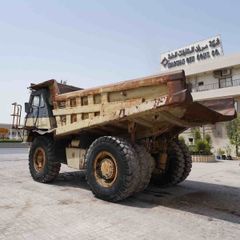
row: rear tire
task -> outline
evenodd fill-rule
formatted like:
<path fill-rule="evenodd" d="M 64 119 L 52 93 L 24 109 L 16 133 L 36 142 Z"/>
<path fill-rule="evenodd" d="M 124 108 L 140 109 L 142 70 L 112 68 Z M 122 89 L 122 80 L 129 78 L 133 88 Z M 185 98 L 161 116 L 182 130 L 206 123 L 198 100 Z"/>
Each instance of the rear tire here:
<path fill-rule="evenodd" d="M 178 144 L 174 141 L 171 141 L 168 146 L 168 153 L 167 151 L 168 156 L 166 169 L 164 173 L 162 174 L 157 174 L 153 173 L 152 180 L 153 183 L 157 185 L 167 187 L 175 185 L 180 182 L 184 172 L 184 167 L 185 163 L 184 156 L 181 149 Z"/>
<path fill-rule="evenodd" d="M 31 148 L 29 154 L 29 167 L 30 173 L 32 177 L 34 180 L 42 183 L 46 183 L 51 182 L 58 176 L 60 169 L 61 165 L 56 159 L 55 151 L 55 147 L 54 140 L 49 137 L 41 136 L 35 138 L 31 146 Z"/>
<path fill-rule="evenodd" d="M 151 177 L 153 168 L 152 166 L 154 162 L 154 160 L 150 153 L 148 153 L 144 147 L 139 145 L 136 145 L 134 146 L 137 153 L 139 159 L 140 169 L 140 177 L 137 189 L 136 188 L 136 192 L 140 192 L 147 188 L 147 187 L 149 184 Z"/>
<path fill-rule="evenodd" d="M 94 195 L 99 198 L 107 201 L 116 202 L 124 199 L 128 197 L 133 194 L 136 190 L 140 176 L 140 169 L 137 157 L 137 154 L 132 145 L 125 140 L 120 138 L 109 136 L 105 136 L 99 138 L 93 142 L 87 152 L 86 158 L 87 164 L 87 169 L 86 173 L 87 181 Z"/>
<path fill-rule="evenodd" d="M 184 171 L 182 176 L 179 182 L 179 183 L 185 180 L 189 175 L 191 171 L 192 165 L 192 158 L 187 146 L 186 145 L 186 144 L 182 142 L 178 142 L 178 144 L 182 151 L 184 158 L 185 162 L 184 163 Z"/>

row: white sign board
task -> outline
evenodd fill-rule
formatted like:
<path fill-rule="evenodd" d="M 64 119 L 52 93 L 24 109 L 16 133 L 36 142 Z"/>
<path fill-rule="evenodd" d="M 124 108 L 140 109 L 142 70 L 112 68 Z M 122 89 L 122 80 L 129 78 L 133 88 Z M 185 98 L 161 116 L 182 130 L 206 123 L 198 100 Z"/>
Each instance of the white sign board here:
<path fill-rule="evenodd" d="M 222 56 L 223 54 L 222 42 L 220 36 L 216 36 L 202 41 L 200 41 L 185 47 L 172 51 L 171 51 L 161 54 L 161 70 L 168 70 L 178 68 L 184 68 L 184 67 L 189 65 L 198 63 L 203 62 L 206 60 L 213 59 L 217 57 Z"/>

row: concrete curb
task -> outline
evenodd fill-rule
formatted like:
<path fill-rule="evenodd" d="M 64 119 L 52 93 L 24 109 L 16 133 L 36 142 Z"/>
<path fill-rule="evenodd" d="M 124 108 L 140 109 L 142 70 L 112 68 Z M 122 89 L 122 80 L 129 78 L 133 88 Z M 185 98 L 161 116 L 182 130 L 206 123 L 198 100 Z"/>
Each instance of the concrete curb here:
<path fill-rule="evenodd" d="M 215 156 L 213 155 L 192 155 L 192 162 L 216 162 Z"/>
<path fill-rule="evenodd" d="M 27 143 L 10 143 L 6 142 L 4 143 L 0 143 L 0 148 L 28 148 L 29 146 L 29 144 Z"/>

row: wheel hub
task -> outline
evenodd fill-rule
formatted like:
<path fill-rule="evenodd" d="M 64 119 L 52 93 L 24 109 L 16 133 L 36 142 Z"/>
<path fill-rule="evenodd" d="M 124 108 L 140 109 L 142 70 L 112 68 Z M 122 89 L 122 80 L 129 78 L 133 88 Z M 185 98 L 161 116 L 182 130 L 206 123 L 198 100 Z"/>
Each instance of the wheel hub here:
<path fill-rule="evenodd" d="M 96 157 L 94 161 L 94 174 L 97 182 L 102 186 L 107 188 L 112 186 L 116 180 L 117 178 L 118 172 L 116 160 L 112 154 L 106 151 L 101 151 Z"/>
<path fill-rule="evenodd" d="M 112 179 L 114 176 L 114 164 L 112 160 L 107 158 L 106 158 L 102 160 L 101 163 L 101 172 L 104 178 L 107 179 Z"/>
<path fill-rule="evenodd" d="M 45 164 L 45 153 L 43 149 L 41 148 L 37 148 L 34 155 L 34 167 L 37 172 L 39 172 L 43 171 Z"/>

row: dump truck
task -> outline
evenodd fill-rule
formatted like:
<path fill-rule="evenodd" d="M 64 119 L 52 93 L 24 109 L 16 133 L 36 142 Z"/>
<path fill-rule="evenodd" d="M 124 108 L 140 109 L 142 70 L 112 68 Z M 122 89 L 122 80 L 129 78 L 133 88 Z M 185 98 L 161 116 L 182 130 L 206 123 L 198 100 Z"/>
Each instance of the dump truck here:
<path fill-rule="evenodd" d="M 234 108 L 234 103 L 232 99 L 227 99 L 208 102 L 194 102 L 186 82 L 184 71 L 176 71 L 117 83 L 94 88 L 84 89 L 60 83 L 53 79 L 37 84 L 31 84 L 30 88 L 31 92 L 29 102 L 25 103 L 26 118 L 23 128 L 25 141 L 31 143 L 29 154 L 29 169 L 32 177 L 36 182 L 47 183 L 51 182 L 58 177 L 61 164 L 66 164 L 70 167 L 85 171 L 87 181 L 93 194 L 101 199 L 113 202 L 120 201 L 136 193 L 144 190 L 151 180 L 161 186 L 170 186 L 175 185 L 185 180 L 191 171 L 192 163 L 191 156 L 186 145 L 178 140 L 178 136 L 188 128 L 201 126 L 205 124 L 213 124 L 217 122 L 232 120 L 236 115 Z"/>

